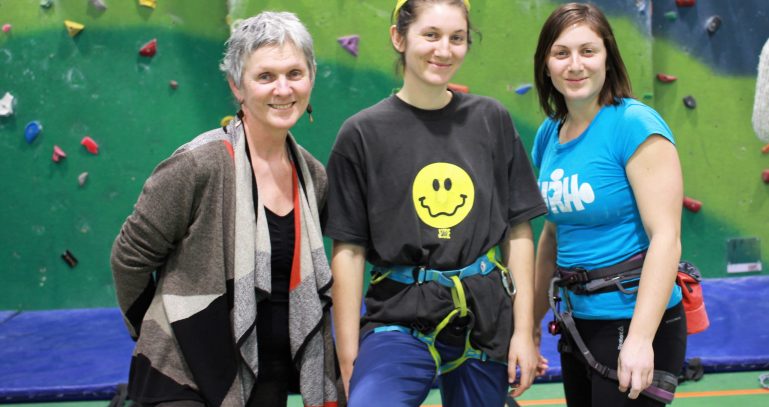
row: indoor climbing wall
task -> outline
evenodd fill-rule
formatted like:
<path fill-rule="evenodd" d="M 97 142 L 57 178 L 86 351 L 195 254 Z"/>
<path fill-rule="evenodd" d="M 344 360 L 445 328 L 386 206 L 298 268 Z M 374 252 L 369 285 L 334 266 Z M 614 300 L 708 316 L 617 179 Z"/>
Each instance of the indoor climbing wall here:
<path fill-rule="evenodd" d="M 388 96 L 401 82 L 394 74 L 395 55 L 387 37 L 393 0 L 336 1 L 240 0 L 0 0 L 0 147 L 1 159 L 0 254 L 0 310 L 115 306 L 109 263 L 110 245 L 154 166 L 187 140 L 217 125 L 236 109 L 218 65 L 231 22 L 266 9 L 295 11 L 315 38 L 318 72 L 312 100 L 314 124 L 303 118 L 293 131 L 299 141 L 325 162 L 340 124 L 350 115 Z M 675 0 L 594 1 L 606 11 L 614 28 L 638 98 L 658 109 L 675 133 L 685 173 L 687 202 L 683 230 L 684 257 L 698 264 L 707 277 L 726 276 L 727 257 L 750 263 L 757 252 L 769 253 L 769 186 L 760 178 L 769 161 L 751 124 L 759 53 L 769 34 L 766 1 L 683 1 L 696 5 L 677 5 Z M 531 0 L 472 0 L 471 20 L 479 33 L 455 82 L 471 92 L 495 97 L 508 108 L 525 143 L 529 148 L 542 117 L 532 84 L 532 58 L 540 25 L 559 1 Z"/>

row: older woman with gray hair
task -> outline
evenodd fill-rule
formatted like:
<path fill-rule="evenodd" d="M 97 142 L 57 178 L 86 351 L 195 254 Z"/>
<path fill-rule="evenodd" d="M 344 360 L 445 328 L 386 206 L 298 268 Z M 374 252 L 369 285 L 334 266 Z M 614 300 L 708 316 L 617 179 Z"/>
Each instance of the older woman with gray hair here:
<path fill-rule="evenodd" d="M 241 110 L 228 125 L 199 135 L 159 164 L 147 181 L 131 215 L 127 219 L 113 245 L 111 261 L 118 301 L 131 336 L 137 341 L 131 364 L 128 397 L 143 406 L 286 406 L 288 391 L 299 392 L 307 406 L 336 406 L 338 402 L 336 363 L 329 316 L 331 276 L 323 245 L 319 214 L 324 206 L 327 187 L 324 167 L 294 140 L 290 130 L 308 108 L 316 70 L 312 39 L 296 15 L 285 12 L 265 12 L 240 22 L 232 31 L 221 67 Z"/>

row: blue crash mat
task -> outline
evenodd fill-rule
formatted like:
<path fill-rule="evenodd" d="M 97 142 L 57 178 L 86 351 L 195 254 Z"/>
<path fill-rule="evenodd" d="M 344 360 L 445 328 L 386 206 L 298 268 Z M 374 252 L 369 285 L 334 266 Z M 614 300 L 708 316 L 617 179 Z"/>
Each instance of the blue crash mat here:
<path fill-rule="evenodd" d="M 109 308 L 20 312 L 0 311 L 0 402 L 108 399 L 114 395 L 117 384 L 127 382 L 130 359 L 134 344 L 128 335 L 118 310 Z M 734 278 L 707 279 L 702 284 L 711 325 L 707 331 L 689 337 L 687 358 L 700 357 L 706 372 L 712 372 L 769 369 L 769 300 L 769 276 L 751 276 Z M 557 351 L 557 338 L 548 334 L 546 328 L 549 315 L 543 323 L 542 351 L 551 363 L 547 375 L 537 381 L 556 381 L 561 379 L 560 361 Z"/>
<path fill-rule="evenodd" d="M 10 402 L 109 399 L 115 394 L 117 384 L 127 382 L 130 360 L 134 344 L 128 334 L 118 309 L 114 308 L 17 312 L 0 311 L 0 402 Z"/>
<path fill-rule="evenodd" d="M 751 276 L 745 277 L 706 279 L 702 282 L 704 299 L 711 326 L 705 331 L 688 337 L 687 352 L 687 359 L 699 357 L 706 372 L 719 372 L 769 369 L 769 276 Z M 560 358 L 557 351 L 558 337 L 547 334 L 547 322 L 553 318 L 549 312 L 543 323 L 542 353 L 549 361 L 550 368 L 544 377 L 537 380 L 546 382 L 561 380 Z"/>

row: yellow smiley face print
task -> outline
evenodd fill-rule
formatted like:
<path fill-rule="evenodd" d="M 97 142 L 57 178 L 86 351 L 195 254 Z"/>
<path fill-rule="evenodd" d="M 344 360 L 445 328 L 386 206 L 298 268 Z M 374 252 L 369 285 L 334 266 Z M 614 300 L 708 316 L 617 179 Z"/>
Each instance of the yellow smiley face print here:
<path fill-rule="evenodd" d="M 437 229 L 447 229 L 459 224 L 468 214 L 474 205 L 474 185 L 470 177 L 461 167 L 450 163 L 438 162 L 427 165 L 421 169 L 414 179 L 412 191 L 413 202 L 418 216 L 426 224 Z"/>

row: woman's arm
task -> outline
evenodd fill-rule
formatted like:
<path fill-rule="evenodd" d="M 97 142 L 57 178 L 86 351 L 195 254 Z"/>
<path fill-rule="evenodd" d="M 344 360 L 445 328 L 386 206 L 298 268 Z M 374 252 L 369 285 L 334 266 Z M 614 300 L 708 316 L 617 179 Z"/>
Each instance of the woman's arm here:
<path fill-rule="evenodd" d="M 127 218 L 113 244 L 110 261 L 117 299 L 130 335 L 135 339 L 139 336 L 142 320 L 154 294 L 155 284 L 153 273 L 165 263 L 168 255 L 175 249 L 177 243 L 186 233 L 194 213 L 194 205 L 197 198 L 195 181 L 196 167 L 189 154 L 176 154 L 160 163 L 146 182 L 131 215 Z"/>
<path fill-rule="evenodd" d="M 555 233 L 555 226 L 552 222 L 545 221 L 538 243 L 535 265 L 534 300 L 534 320 L 535 328 L 539 328 L 543 319 L 549 308 L 548 295 L 549 284 L 555 272 L 557 248 Z"/>
<path fill-rule="evenodd" d="M 636 303 L 628 334 L 619 355 L 618 366 L 619 389 L 623 392 L 630 388 L 629 398 L 635 399 L 641 391 L 651 384 L 654 367 L 654 356 L 652 342 L 671 294 L 681 253 L 680 234 L 681 213 L 683 194 L 683 183 L 679 159 L 674 145 L 659 135 L 651 135 L 636 151 L 626 166 L 626 172 L 635 196 L 644 227 L 650 239 L 650 244 L 643 266 Z"/>
<path fill-rule="evenodd" d="M 513 226 L 501 245 L 503 256 L 508 269 L 512 274 L 517 291 L 513 305 L 514 323 L 514 332 L 510 344 L 508 356 L 508 374 L 510 383 L 516 383 L 516 365 L 520 368 L 521 377 L 519 383 L 512 394 L 513 398 L 518 396 L 531 386 L 536 373 L 538 353 L 533 342 L 533 294 L 534 280 L 533 273 L 534 253 L 533 234 L 529 222 L 525 221 Z"/>
<path fill-rule="evenodd" d="M 362 246 L 338 241 L 333 242 L 331 267 L 334 280 L 332 291 L 334 325 L 337 350 L 345 392 L 349 397 L 349 384 L 353 368 L 353 362 L 357 358 L 360 326 L 360 317 L 362 298 L 363 275 L 365 266 L 365 250 Z"/>

